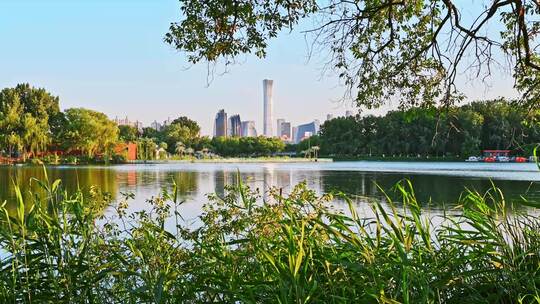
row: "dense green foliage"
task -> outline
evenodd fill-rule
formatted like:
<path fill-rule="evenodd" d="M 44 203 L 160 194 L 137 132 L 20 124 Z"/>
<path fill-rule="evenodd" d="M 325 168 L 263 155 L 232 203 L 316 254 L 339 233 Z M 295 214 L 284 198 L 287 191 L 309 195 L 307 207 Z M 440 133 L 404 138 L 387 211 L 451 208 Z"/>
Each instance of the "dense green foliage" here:
<path fill-rule="evenodd" d="M 125 142 L 136 142 L 139 137 L 139 132 L 137 128 L 133 126 L 125 125 L 120 125 L 118 126 L 119 130 L 119 139 Z"/>
<path fill-rule="evenodd" d="M 0 149 L 10 154 L 17 151 L 25 158 L 31 153 L 34 154 L 44 151 L 48 145 L 52 142 L 53 138 L 52 130 L 56 130 L 59 128 L 55 124 L 61 114 L 59 109 L 58 98 L 45 91 L 44 89 L 38 89 L 31 87 L 27 84 L 21 84 L 13 88 L 7 88 L 0 91 Z"/>
<path fill-rule="evenodd" d="M 325 68 L 332 68 L 348 89 L 345 97 L 353 96 L 359 106 L 378 107 L 392 99 L 398 100 L 402 106 L 431 105 L 442 103 L 449 105 L 461 99 L 460 82 L 456 81 L 458 75 L 485 81 L 493 74 L 512 76 L 515 81 L 515 87 L 522 95 L 521 102 L 530 108 L 539 107 L 540 70 L 539 25 L 537 21 L 540 12 L 538 2 L 531 0 L 492 0 L 488 1 L 426 0 L 397 1 L 393 0 L 328 0 L 324 1 L 306 0 L 283 1 L 279 0 L 256 0 L 216 1 L 180 0 L 181 20 L 171 25 L 164 41 L 187 54 L 187 59 L 193 63 L 204 61 L 228 65 L 244 54 L 252 54 L 264 58 L 269 44 L 281 32 L 302 28 L 311 47 L 309 55 L 323 53 Z"/>
<path fill-rule="evenodd" d="M 91 110 L 79 108 L 72 108 L 65 111 L 65 118 L 66 122 L 61 135 L 63 145 L 66 147 L 66 150 L 79 150 L 91 157 L 100 152 L 106 153 L 110 153 L 118 139 L 118 134 L 119 130 L 117 125 L 113 121 L 109 120 L 105 114 Z"/>
<path fill-rule="evenodd" d="M 256 137 L 228 137 L 230 138 L 221 137 L 213 138 L 211 142 L 211 146 L 216 153 L 223 156 L 266 156 L 271 155 L 277 152 L 283 151 L 285 145 L 281 139 L 277 138 L 270 138 L 263 136 Z"/>
<path fill-rule="evenodd" d="M 186 117 L 179 117 L 173 121 L 170 125 L 166 126 L 162 131 L 163 141 L 167 143 L 167 147 L 171 147 L 168 150 L 172 153 L 177 142 L 181 142 L 191 147 L 196 145 L 199 137 L 200 137 L 200 128 L 198 124 L 194 121 Z"/>
<path fill-rule="evenodd" d="M 90 110 L 74 108 L 61 112 L 59 108 L 59 98 L 52 95 L 45 90 L 32 87 L 27 84 L 21 84 L 13 88 L 6 88 L 0 91 L 0 151 L 9 156 L 19 155 L 25 159 L 29 156 L 34 157 L 42 153 L 60 149 L 66 152 L 79 151 L 91 157 L 99 153 L 110 153 L 114 143 L 118 140 L 118 127 L 102 113 Z"/>
<path fill-rule="evenodd" d="M 516 106 L 509 102 L 502 100 L 495 101 L 475 102 L 459 107 L 452 107 L 447 110 L 438 111 L 434 109 L 414 108 L 403 111 L 393 111 L 381 117 L 374 116 L 356 117 L 340 117 L 325 122 L 321 127 L 319 139 L 322 153 L 326 155 L 353 156 L 462 156 L 480 155 L 482 149 L 508 149 L 515 150 L 519 154 L 532 155 L 532 149 L 540 140 L 540 111 L 530 112 L 526 108 Z"/>
<path fill-rule="evenodd" d="M 200 127 L 196 122 L 186 117 L 179 117 L 170 124 L 159 131 L 151 128 L 144 128 L 141 139 L 150 140 L 157 144 L 166 143 L 166 149 L 169 153 L 181 156 L 195 154 L 193 153 L 202 151 L 211 152 L 224 157 L 235 156 L 267 156 L 283 150 L 285 146 L 282 141 L 276 138 L 267 138 L 263 136 L 255 137 L 221 137 L 211 138 L 204 136 L 200 136 Z"/>
<path fill-rule="evenodd" d="M 405 181 L 397 185 L 395 191 L 401 198 L 399 202 L 371 203 L 372 215 L 357 213 L 354 205 L 344 196 L 335 197 L 329 194 L 320 197 L 301 184 L 284 197 L 278 189 L 273 190 L 268 201 L 262 204 L 260 195 L 239 184 L 223 197 L 212 196 L 195 226 L 182 220 L 176 189 L 148 200 L 152 210 L 130 214 L 126 212 L 131 194 L 114 206 L 115 214 L 104 215 L 103 210 L 111 202 L 108 196 L 93 188 L 87 196 L 79 192 L 71 195 L 61 190 L 61 182 L 34 181 L 37 195 L 23 196 L 17 188 L 18 200 L 1 205 L 0 220 L 0 301 L 6 303 L 248 303 L 539 303 L 540 219 L 535 211 L 529 214 L 505 205 L 504 196 L 494 188 L 485 195 L 469 191 L 464 194 L 459 202 L 461 214 L 436 217 L 424 215 L 409 183 Z M 345 214 L 332 209 L 328 202 L 337 198 L 350 204 Z"/>

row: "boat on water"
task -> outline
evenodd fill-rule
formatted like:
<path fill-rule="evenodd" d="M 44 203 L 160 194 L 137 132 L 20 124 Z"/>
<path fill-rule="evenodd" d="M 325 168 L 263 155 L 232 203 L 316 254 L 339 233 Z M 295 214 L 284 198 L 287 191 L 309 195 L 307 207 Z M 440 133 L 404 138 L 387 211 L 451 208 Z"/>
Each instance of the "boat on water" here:
<path fill-rule="evenodd" d="M 470 156 L 469 158 L 464 161 L 469 162 L 479 162 L 480 160 L 480 158 L 476 156 Z"/>
<path fill-rule="evenodd" d="M 496 156 L 496 161 L 499 162 L 510 162 L 510 158 L 507 156 L 498 156 L 497 158 Z"/>
<path fill-rule="evenodd" d="M 513 162 L 517 163 L 534 162 L 534 155 L 528 158 L 520 156 L 516 156 L 510 157 L 511 150 L 482 150 L 482 156 L 470 156 L 464 161 L 469 162 L 482 162 L 493 163 L 497 162 L 504 163 Z"/>

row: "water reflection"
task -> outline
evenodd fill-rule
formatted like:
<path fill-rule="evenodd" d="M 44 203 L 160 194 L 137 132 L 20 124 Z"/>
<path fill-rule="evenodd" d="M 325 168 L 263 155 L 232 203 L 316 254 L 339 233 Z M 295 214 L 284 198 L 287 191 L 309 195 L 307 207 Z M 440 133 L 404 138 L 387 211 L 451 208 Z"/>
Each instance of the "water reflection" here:
<path fill-rule="evenodd" d="M 106 168 L 81 168 L 73 167 L 66 170 L 61 168 L 47 169 L 47 174 L 42 167 L 35 166 L 27 167 L 21 167 L 5 166 L 0 168 L 0 201 L 8 200 L 9 201 L 15 198 L 15 190 L 14 183 L 21 186 L 23 195 L 27 197 L 30 191 L 34 192 L 40 189 L 32 179 L 45 180 L 46 174 L 51 182 L 57 179 L 61 179 L 64 187 L 69 193 L 73 193 L 78 189 L 88 190 L 90 186 L 97 186 L 103 191 L 111 194 L 115 200 L 118 189 L 118 177 L 115 172 Z"/>
<path fill-rule="evenodd" d="M 353 170 L 340 164 L 322 166 L 317 164 L 300 166 L 293 164 L 253 164 L 249 165 L 203 164 L 174 164 L 170 165 L 133 165 L 102 167 L 51 167 L 46 169 L 50 180 L 61 179 L 68 192 L 72 192 L 78 189 L 88 190 L 93 185 L 112 195 L 112 199 L 117 199 L 123 191 L 136 194 L 136 199 L 129 208 L 135 209 L 147 208 L 146 198 L 159 194 L 162 189 L 171 187 L 174 180 L 178 188 L 178 194 L 185 203 L 185 213 L 195 216 L 199 214 L 202 204 L 207 201 L 206 194 L 213 193 L 223 196 L 225 186 L 236 185 L 239 171 L 242 181 L 262 193 L 264 199 L 268 199 L 266 190 L 271 187 L 280 187 L 286 193 L 299 182 L 305 181 L 309 187 L 320 193 L 335 191 L 366 197 L 379 198 L 384 197 L 376 185 L 388 190 L 398 181 L 407 178 L 413 182 L 417 196 L 423 202 L 433 201 L 428 208 L 436 209 L 444 204 L 455 202 L 465 188 L 474 189 L 483 192 L 489 189 L 492 185 L 488 177 L 426 174 L 413 173 L 381 172 Z M 33 189 L 27 185 L 31 178 L 43 179 L 45 175 L 42 167 L 0 167 L 0 200 L 13 201 L 15 194 L 12 180 L 21 185 L 26 196 Z M 540 201 L 540 182 L 523 180 L 499 179 L 493 183 L 501 188 L 509 200 L 518 200 L 522 194 Z"/>
<path fill-rule="evenodd" d="M 513 201 L 520 200 L 522 195 L 530 199 L 540 200 L 540 183 L 536 182 L 505 180 L 494 180 L 478 178 L 468 178 L 464 177 L 428 175 L 394 174 L 383 173 L 379 174 L 355 172 L 331 172 L 324 174 L 322 191 L 325 192 L 337 191 L 369 197 L 382 198 L 383 194 L 378 187 L 384 189 L 387 193 L 394 197 L 392 189 L 397 182 L 404 179 L 408 179 L 412 182 L 417 198 L 424 203 L 432 202 L 438 204 L 450 204 L 455 202 L 466 189 L 479 192 L 484 193 L 494 186 L 501 188 L 507 199 Z"/>

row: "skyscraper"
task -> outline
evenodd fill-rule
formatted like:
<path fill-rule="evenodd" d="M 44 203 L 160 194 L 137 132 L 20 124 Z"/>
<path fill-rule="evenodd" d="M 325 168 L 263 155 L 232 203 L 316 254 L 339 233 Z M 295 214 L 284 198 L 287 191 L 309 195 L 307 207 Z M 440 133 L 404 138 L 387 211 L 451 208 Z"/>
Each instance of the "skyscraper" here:
<path fill-rule="evenodd" d="M 320 124 L 319 120 L 314 120 L 313 122 L 301 125 L 299 125 L 296 129 L 296 134 L 292 136 L 294 136 L 294 143 L 298 143 L 307 138 L 317 134 L 319 132 Z"/>
<path fill-rule="evenodd" d="M 279 136 L 282 140 L 286 141 L 290 141 L 292 140 L 291 133 L 291 123 L 285 121 L 281 123 L 280 128 L 280 132 Z"/>
<path fill-rule="evenodd" d="M 161 131 L 162 127 L 162 126 L 159 122 L 158 123 L 155 119 L 154 122 L 151 123 L 151 128 L 155 129 L 157 131 Z"/>
<path fill-rule="evenodd" d="M 227 135 L 227 125 L 228 121 L 227 118 L 227 114 L 222 108 L 216 115 L 214 129 L 214 137 L 226 137 Z"/>
<path fill-rule="evenodd" d="M 353 116 L 353 112 L 349 110 L 347 110 L 345 116 L 348 117 L 352 117 Z"/>
<path fill-rule="evenodd" d="M 242 121 L 241 126 L 241 136 L 244 137 L 255 137 L 257 136 L 257 132 L 255 126 L 255 122 L 253 121 Z"/>
<path fill-rule="evenodd" d="M 264 136 L 269 137 L 273 137 L 273 131 L 272 124 L 273 120 L 272 116 L 273 96 L 273 80 L 265 79 L 263 81 L 263 102 L 264 109 L 263 126 L 264 126 L 263 130 Z"/>
<path fill-rule="evenodd" d="M 240 115 L 237 114 L 230 117 L 229 122 L 229 127 L 230 131 L 229 135 L 233 137 L 240 137 L 241 135 L 241 122 Z"/>
<path fill-rule="evenodd" d="M 281 129 L 281 125 L 286 121 L 283 119 L 277 119 L 277 126 L 276 133 L 277 137 L 280 137 L 282 132 Z"/>
<path fill-rule="evenodd" d="M 333 115 L 331 114 L 327 114 L 326 118 L 327 122 L 328 120 L 332 120 L 333 119 Z"/>

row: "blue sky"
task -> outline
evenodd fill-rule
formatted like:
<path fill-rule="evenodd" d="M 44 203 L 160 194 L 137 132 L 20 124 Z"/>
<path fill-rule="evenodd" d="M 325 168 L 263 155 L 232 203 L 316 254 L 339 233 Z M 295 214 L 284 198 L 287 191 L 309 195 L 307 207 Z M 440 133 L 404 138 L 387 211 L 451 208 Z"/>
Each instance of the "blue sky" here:
<path fill-rule="evenodd" d="M 203 134 L 211 134 L 214 115 L 222 107 L 230 114 L 239 113 L 243 120 L 256 120 L 259 131 L 262 131 L 262 79 L 267 78 L 274 79 L 274 117 L 290 120 L 295 125 L 317 119 L 323 120 L 328 113 L 339 115 L 352 108 L 350 104 L 338 101 L 343 91 L 335 77 L 321 77 L 322 59 L 316 57 L 306 62 L 307 48 L 302 33 L 284 33 L 270 45 L 267 58 L 262 60 L 249 56 L 244 59 L 242 64 L 231 67 L 226 75 L 216 76 L 208 87 L 206 65 L 189 66 L 183 55 L 164 43 L 163 38 L 171 22 L 181 19 L 178 0 L 0 0 L 0 88 L 13 86 L 23 81 L 44 88 L 61 97 L 61 108 L 84 107 L 101 111 L 112 117 L 126 117 L 148 124 L 153 121 L 185 115 L 197 120 L 202 127 Z M 497 76 L 489 87 L 462 79 L 463 89 L 471 99 L 513 95 L 511 78 Z M 380 113 L 388 109 L 390 105 L 376 112 Z"/>

